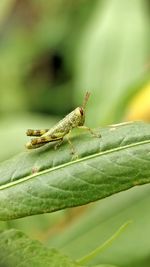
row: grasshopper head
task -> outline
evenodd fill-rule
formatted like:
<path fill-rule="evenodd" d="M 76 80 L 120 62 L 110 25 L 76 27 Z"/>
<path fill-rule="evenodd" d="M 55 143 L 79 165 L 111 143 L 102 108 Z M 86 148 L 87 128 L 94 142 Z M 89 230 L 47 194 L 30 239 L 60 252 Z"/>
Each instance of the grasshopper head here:
<path fill-rule="evenodd" d="M 79 126 L 80 126 L 84 125 L 85 119 L 85 111 L 83 107 L 78 107 L 78 109 L 80 116 Z"/>
<path fill-rule="evenodd" d="M 87 102 L 89 98 L 90 94 L 89 92 L 86 92 L 82 106 L 76 108 L 75 110 L 76 124 L 79 126 L 83 126 L 85 121 L 85 110 Z"/>
<path fill-rule="evenodd" d="M 80 125 L 84 125 L 85 119 L 85 111 L 86 105 L 90 96 L 90 93 L 88 92 L 86 92 L 83 102 L 82 106 L 80 107 L 79 108 L 80 115 L 81 119 Z"/>
<path fill-rule="evenodd" d="M 83 107 L 79 107 L 79 111 L 81 116 L 84 116 L 85 111 L 84 111 Z"/>

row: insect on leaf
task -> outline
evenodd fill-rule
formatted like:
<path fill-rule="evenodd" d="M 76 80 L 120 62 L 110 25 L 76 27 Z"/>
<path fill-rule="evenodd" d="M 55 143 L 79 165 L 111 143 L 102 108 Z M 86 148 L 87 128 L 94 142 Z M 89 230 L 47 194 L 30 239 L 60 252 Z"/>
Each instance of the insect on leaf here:
<path fill-rule="evenodd" d="M 71 160 L 71 156 L 68 152 L 68 145 L 65 141 L 58 150 L 52 149 L 53 145 L 51 143 L 35 150 L 28 151 L 0 164 L 0 219 L 3 220 L 13 219 L 30 215 L 50 212 L 76 206 L 82 205 L 104 198 L 113 194 L 141 184 L 150 183 L 150 125 L 142 122 L 135 122 L 111 126 L 104 128 L 96 129 L 96 133 L 101 133 L 102 138 L 94 138 L 87 133 L 80 134 L 72 140 L 80 157 L 76 160 Z"/>

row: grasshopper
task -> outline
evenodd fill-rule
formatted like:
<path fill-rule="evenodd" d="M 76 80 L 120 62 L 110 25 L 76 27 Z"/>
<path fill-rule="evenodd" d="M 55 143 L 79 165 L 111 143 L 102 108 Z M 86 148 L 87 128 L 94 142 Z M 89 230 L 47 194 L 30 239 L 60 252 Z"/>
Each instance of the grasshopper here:
<path fill-rule="evenodd" d="M 46 143 L 58 141 L 56 145 L 55 146 L 55 150 L 63 141 L 63 139 L 66 135 L 69 145 L 70 143 L 72 155 L 73 154 L 75 154 L 75 150 L 73 145 L 69 137 L 69 133 L 70 134 L 72 129 L 75 128 L 81 128 L 87 130 L 93 135 L 97 137 L 101 137 L 92 131 L 89 127 L 84 126 L 85 118 L 85 110 L 90 94 L 89 92 L 86 92 L 82 106 L 78 107 L 71 112 L 61 120 L 53 127 L 50 129 L 44 129 L 38 130 L 28 129 L 26 133 L 27 136 L 37 136 L 25 145 L 29 149 L 34 149 L 42 146 L 46 144 Z"/>

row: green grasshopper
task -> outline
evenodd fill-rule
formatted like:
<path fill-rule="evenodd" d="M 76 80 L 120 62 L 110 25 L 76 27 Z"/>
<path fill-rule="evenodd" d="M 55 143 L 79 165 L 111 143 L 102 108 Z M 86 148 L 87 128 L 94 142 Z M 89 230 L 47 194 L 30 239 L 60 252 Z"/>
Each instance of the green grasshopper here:
<path fill-rule="evenodd" d="M 46 129 L 38 130 L 28 129 L 26 133 L 28 137 L 29 136 L 40 136 L 35 138 L 31 139 L 32 140 L 25 145 L 29 149 L 34 149 L 44 145 L 47 143 L 52 142 L 58 141 L 56 145 L 55 146 L 55 150 L 63 141 L 63 139 L 66 135 L 69 144 L 70 144 L 72 150 L 72 154 L 75 154 L 75 150 L 73 145 L 71 141 L 70 140 L 69 135 L 72 129 L 75 128 L 81 128 L 87 130 L 93 135 L 97 137 L 101 137 L 92 131 L 89 127 L 84 126 L 85 118 L 85 110 L 87 102 L 89 98 L 90 94 L 89 92 L 86 92 L 83 103 L 81 107 L 78 107 L 66 116 L 61 120 L 53 127 L 50 129 Z"/>

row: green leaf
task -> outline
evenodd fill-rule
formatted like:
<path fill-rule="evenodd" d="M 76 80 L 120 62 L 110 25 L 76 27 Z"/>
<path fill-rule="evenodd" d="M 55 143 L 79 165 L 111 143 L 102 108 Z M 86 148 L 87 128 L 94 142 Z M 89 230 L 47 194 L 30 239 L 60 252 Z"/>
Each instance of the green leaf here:
<path fill-rule="evenodd" d="M 104 198 L 118 192 L 129 189 L 134 186 L 150 182 L 150 170 L 149 166 L 150 156 L 150 125 L 142 122 L 137 122 L 133 123 L 126 123 L 115 125 L 100 129 L 102 137 L 100 138 L 92 137 L 88 134 L 81 134 L 72 140 L 79 156 L 79 160 L 71 160 L 70 150 L 68 143 L 65 143 L 55 152 L 51 143 L 33 151 L 28 151 L 17 156 L 5 162 L 0 165 L 0 179 L 1 183 L 0 192 L 0 219 L 5 220 L 17 218 L 35 214 L 51 212 L 62 209 L 81 205 Z"/>
<path fill-rule="evenodd" d="M 12 229 L 14 230 L 9 230 L 1 233 L 0 236 L 0 266 L 15 267 L 13 266 L 26 267 L 47 267 L 51 266 L 51 267 L 55 266 L 62 267 L 71 267 L 80 266 L 65 256 L 61 254 L 57 250 L 53 249 L 47 249 L 49 248 L 43 246 L 39 241 L 35 241 L 31 240 L 24 234 L 20 231 L 16 230 Z"/>
<path fill-rule="evenodd" d="M 20 231 L 13 229 L 12 229 L 0 233 L 0 266 L 15 267 L 13 266 L 26 267 L 47 267 L 51 266 L 51 267 L 55 266 L 60 267 L 78 267 L 82 266 L 80 264 L 73 261 L 59 252 L 58 250 L 54 249 L 50 249 L 45 246 L 38 241 L 34 240 L 30 240 L 27 236 Z M 105 264 L 101 264 L 96 266 L 97 267 L 116 267 L 113 265 Z"/>

